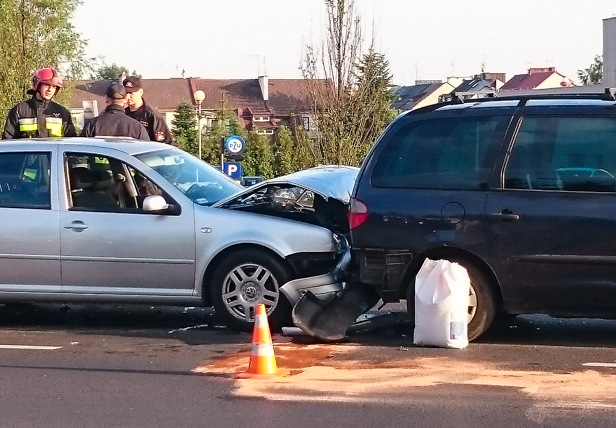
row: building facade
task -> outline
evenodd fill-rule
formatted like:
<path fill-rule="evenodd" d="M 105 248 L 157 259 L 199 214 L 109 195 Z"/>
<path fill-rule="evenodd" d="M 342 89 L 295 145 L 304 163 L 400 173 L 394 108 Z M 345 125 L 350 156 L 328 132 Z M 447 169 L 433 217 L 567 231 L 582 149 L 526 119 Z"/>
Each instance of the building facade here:
<path fill-rule="evenodd" d="M 235 112 L 244 130 L 272 136 L 281 124 L 290 127 L 301 126 L 309 132 L 313 131 L 312 104 L 304 79 L 270 79 L 266 76 L 261 76 L 257 79 L 236 79 L 232 80 L 220 79 L 181 78 L 161 79 L 141 79 L 146 102 L 158 109 L 170 128 L 178 105 L 183 102 L 193 104 L 196 114 L 198 106 L 194 98 L 194 93 L 200 90 L 204 92 L 205 98 L 201 104 L 201 127 L 212 126 L 216 111 L 223 110 Z M 105 109 L 105 92 L 114 81 L 108 80 L 74 81 L 74 89 L 69 108 L 76 125 L 82 128 L 88 120 L 96 116 Z"/>
<path fill-rule="evenodd" d="M 605 87 L 616 87 L 616 17 L 608 18 L 603 20 L 603 83 Z"/>

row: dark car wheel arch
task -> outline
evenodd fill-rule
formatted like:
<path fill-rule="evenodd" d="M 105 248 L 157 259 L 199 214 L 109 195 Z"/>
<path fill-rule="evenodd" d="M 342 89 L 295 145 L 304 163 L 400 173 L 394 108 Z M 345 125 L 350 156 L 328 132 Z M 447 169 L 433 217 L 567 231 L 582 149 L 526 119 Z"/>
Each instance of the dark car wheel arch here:
<path fill-rule="evenodd" d="M 487 262 L 480 257 L 472 253 L 465 250 L 453 247 L 444 247 L 442 248 L 435 248 L 427 250 L 415 256 L 405 269 L 405 272 L 400 282 L 399 295 L 401 299 L 406 299 L 408 286 L 410 285 L 419 271 L 425 259 L 429 258 L 433 260 L 443 259 L 453 261 L 457 261 L 463 264 L 467 263 L 472 265 L 481 270 L 483 274 L 489 282 L 493 292 L 496 301 L 499 307 L 502 306 L 503 298 L 499 282 L 494 272 Z"/>

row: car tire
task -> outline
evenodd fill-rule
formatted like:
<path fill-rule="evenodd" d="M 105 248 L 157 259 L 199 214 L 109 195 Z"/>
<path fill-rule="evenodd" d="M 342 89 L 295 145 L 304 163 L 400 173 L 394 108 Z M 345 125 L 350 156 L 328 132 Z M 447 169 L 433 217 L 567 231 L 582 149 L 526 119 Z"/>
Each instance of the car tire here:
<path fill-rule="evenodd" d="M 269 324 L 271 329 L 278 331 L 284 326 L 291 325 L 291 305 L 279 288 L 292 279 L 292 274 L 278 259 L 262 251 L 250 249 L 238 251 L 225 258 L 217 267 L 212 277 L 211 290 L 212 301 L 216 312 L 229 328 L 238 331 L 252 332 L 257 304 L 265 303 Z"/>
<path fill-rule="evenodd" d="M 471 282 L 471 288 L 469 291 L 469 307 L 468 340 L 473 341 L 484 333 L 489 327 L 494 319 L 496 312 L 496 305 L 493 292 L 489 281 L 480 269 L 479 269 L 472 264 L 461 260 L 450 259 L 450 261 L 458 263 L 467 269 Z M 410 319 L 414 324 L 415 314 L 415 279 L 413 278 L 407 290 L 407 309 Z"/>

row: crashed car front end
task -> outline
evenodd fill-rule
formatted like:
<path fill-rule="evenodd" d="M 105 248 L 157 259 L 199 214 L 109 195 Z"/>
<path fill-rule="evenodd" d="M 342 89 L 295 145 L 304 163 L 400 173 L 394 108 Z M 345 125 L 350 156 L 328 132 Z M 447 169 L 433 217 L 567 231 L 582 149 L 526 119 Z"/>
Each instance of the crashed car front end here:
<path fill-rule="evenodd" d="M 342 339 L 349 328 L 361 314 L 375 305 L 380 297 L 372 287 L 358 283 L 348 284 L 346 274 L 351 262 L 351 253 L 347 239 L 349 233 L 347 214 L 350 196 L 358 170 L 357 168 L 336 166 L 315 168 L 264 182 L 220 204 L 224 208 L 290 219 L 316 225 L 330 229 L 341 250 L 336 256 L 336 260 L 325 260 L 325 255 L 295 254 L 287 257 L 298 273 L 298 277 L 279 288 L 293 307 L 292 315 L 295 325 L 307 334 L 325 341 L 334 341 Z"/>
<path fill-rule="evenodd" d="M 319 226 L 331 230 L 336 247 L 340 249 L 335 253 L 297 253 L 289 255 L 287 259 L 299 278 L 321 275 L 330 272 L 336 265 L 343 253 L 348 247 L 348 236 L 347 209 L 351 192 L 358 169 L 344 166 L 330 166 L 313 168 L 262 182 L 219 203 L 215 207 L 282 218 Z"/>

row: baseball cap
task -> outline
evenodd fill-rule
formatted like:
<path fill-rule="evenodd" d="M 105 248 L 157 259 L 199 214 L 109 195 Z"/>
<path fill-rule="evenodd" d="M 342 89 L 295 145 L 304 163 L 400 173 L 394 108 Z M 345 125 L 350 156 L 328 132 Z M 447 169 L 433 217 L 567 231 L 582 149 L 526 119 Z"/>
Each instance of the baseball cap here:
<path fill-rule="evenodd" d="M 135 76 L 130 76 L 126 78 L 125 78 L 123 82 L 123 85 L 128 93 L 136 92 L 137 91 L 142 88 L 141 84 L 141 80 L 137 77 Z"/>
<path fill-rule="evenodd" d="M 124 86 L 118 83 L 113 83 L 115 84 L 110 85 L 106 92 L 106 96 L 112 99 L 122 99 L 126 97 L 127 92 Z"/>

